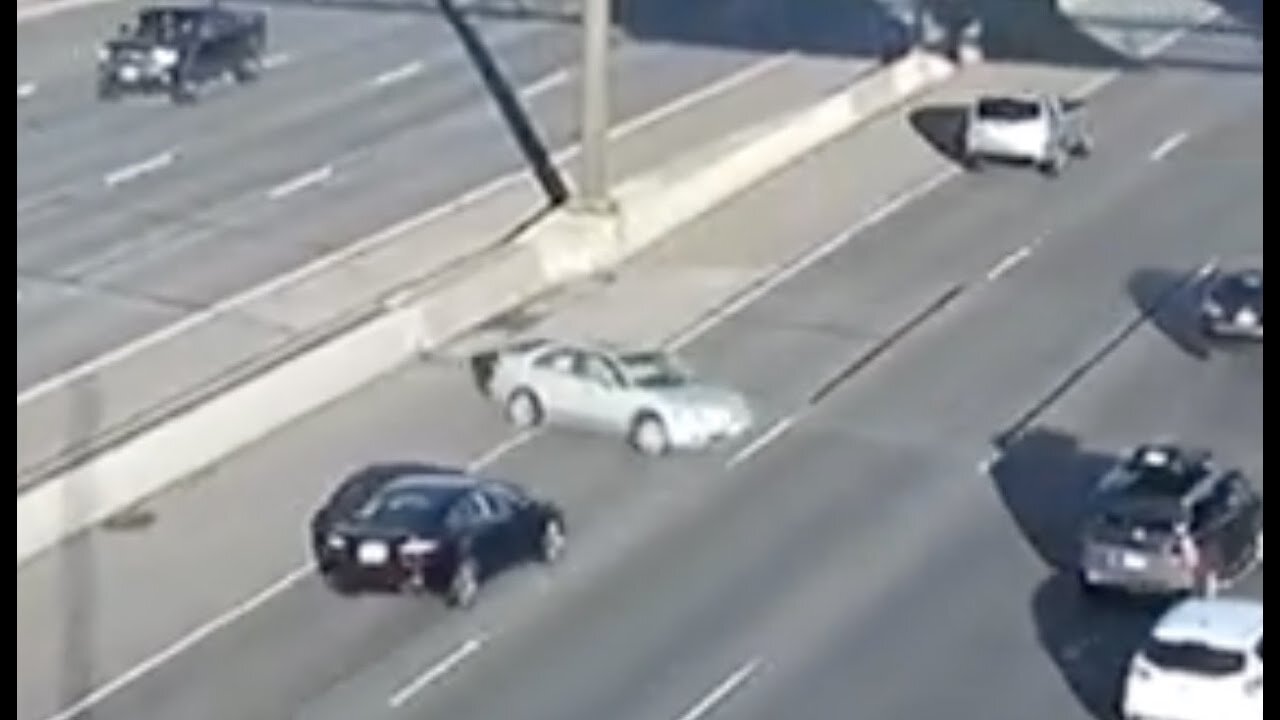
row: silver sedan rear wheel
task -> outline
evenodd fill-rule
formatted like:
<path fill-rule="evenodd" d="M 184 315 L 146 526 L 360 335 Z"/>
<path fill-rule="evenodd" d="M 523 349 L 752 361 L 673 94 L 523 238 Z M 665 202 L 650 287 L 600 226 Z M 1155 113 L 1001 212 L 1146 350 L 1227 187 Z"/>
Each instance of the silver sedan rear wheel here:
<path fill-rule="evenodd" d="M 541 422 L 543 413 L 541 404 L 531 391 L 524 389 L 518 389 L 512 393 L 507 402 L 506 413 L 510 422 L 522 429 L 536 426 Z"/>
<path fill-rule="evenodd" d="M 651 415 L 644 415 L 637 420 L 634 425 L 631 438 L 632 444 L 639 452 L 649 456 L 658 456 L 666 454 L 670 448 L 670 441 L 666 426 L 658 417 Z"/>

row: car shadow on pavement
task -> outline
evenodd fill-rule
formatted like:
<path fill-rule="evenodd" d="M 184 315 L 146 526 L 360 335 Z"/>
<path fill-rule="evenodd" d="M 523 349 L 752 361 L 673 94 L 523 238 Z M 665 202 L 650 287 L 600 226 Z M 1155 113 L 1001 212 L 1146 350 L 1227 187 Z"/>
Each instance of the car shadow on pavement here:
<path fill-rule="evenodd" d="M 937 152 L 958 165 L 963 166 L 963 135 L 965 127 L 967 108 L 961 105 L 948 104 L 923 106 L 911 111 L 909 121 L 914 131 Z"/>
<path fill-rule="evenodd" d="M 1026 540 L 1046 563 L 1057 570 L 1068 571 L 1075 567 L 1077 540 L 1089 497 L 1098 479 L 1117 459 L 1114 455 L 1086 451 L 1074 436 L 1056 429 L 1033 426 L 1014 437 L 997 439 L 998 455 L 989 466 L 988 472 L 1004 505 Z"/>
<path fill-rule="evenodd" d="M 1047 577 L 1037 588 L 1030 603 L 1038 640 L 1079 702 L 1098 720 L 1118 720 L 1121 695 L 1128 662 L 1147 635 L 1166 605 L 1165 601 L 1123 602 L 1104 602 L 1084 596 L 1079 590 L 1072 573 L 1059 572 Z"/>
<path fill-rule="evenodd" d="M 1187 283 L 1187 272 L 1153 268 L 1144 268 L 1134 271 L 1128 278 L 1127 287 L 1131 300 L 1148 321 L 1177 347 L 1189 355 L 1200 360 L 1207 360 L 1211 351 L 1211 346 L 1200 330 L 1197 318 L 1197 292 L 1200 287 L 1199 283 Z"/>

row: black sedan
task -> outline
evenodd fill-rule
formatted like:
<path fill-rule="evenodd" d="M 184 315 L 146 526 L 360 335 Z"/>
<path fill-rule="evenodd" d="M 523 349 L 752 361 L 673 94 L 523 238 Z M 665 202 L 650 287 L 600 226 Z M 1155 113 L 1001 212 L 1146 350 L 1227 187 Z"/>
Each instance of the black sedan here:
<path fill-rule="evenodd" d="M 1202 329 L 1209 337 L 1237 338 L 1261 340 L 1263 336 L 1263 270 L 1253 268 L 1217 274 L 1207 283 L 1201 300 L 1200 311 Z"/>
<path fill-rule="evenodd" d="M 501 571 L 529 561 L 549 563 L 558 559 L 565 548 L 566 526 L 563 513 L 555 504 L 536 498 L 512 483 L 473 477 L 462 470 L 419 464 L 381 465 L 358 472 L 344 480 L 311 519 L 311 547 L 320 573 L 333 588 L 344 593 L 376 588 L 441 594 L 452 607 L 471 606 L 481 584 Z"/>

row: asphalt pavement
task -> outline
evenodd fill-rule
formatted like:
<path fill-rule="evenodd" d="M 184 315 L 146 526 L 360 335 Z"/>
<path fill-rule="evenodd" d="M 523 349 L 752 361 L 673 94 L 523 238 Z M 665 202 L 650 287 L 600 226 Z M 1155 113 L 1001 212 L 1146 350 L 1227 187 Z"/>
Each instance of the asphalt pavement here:
<path fill-rule="evenodd" d="M 262 78 L 250 86 L 213 88 L 195 107 L 171 107 L 162 99 L 131 99 L 108 104 L 95 100 L 93 62 L 98 45 L 138 4 L 102 4 L 23 24 L 18 34 L 17 177 L 18 391 L 374 231 L 529 165 L 472 58 L 436 5 L 329 2 L 317 3 L 268 2 L 267 8 L 271 35 Z M 474 28 L 548 153 L 562 150 L 574 142 L 578 25 L 560 13 L 482 12 L 494 3 L 460 3 L 468 23 Z M 786 52 L 759 53 L 754 47 L 667 43 L 661 37 L 631 38 L 619 30 L 613 61 L 615 119 L 623 124 Z M 852 51 L 843 57 L 815 59 L 812 72 L 823 79 L 799 98 L 780 88 L 777 105 L 762 105 L 717 127 L 711 137 L 820 93 L 865 71 L 872 58 Z M 744 0 L 691 20 L 731 28 L 752 25 Z M 574 3 L 542 2 L 522 6 L 573 11 Z M 633 172 L 645 164 L 614 167 L 615 172 Z M 664 152 L 649 152 L 648 162 L 660 161 Z"/>
<path fill-rule="evenodd" d="M 538 718 L 868 717 L 1103 717 L 1125 651 L 1149 616 L 1081 605 L 1058 567 L 1086 462 L 1154 434 L 1187 436 L 1262 474 L 1262 350 L 1203 346 L 1185 333 L 1185 280 L 1209 262 L 1262 256 L 1262 75 L 1180 69 L 1123 76 L 1090 101 L 1099 153 L 1051 182 L 1020 168 L 950 179 L 707 327 L 683 349 L 697 369 L 750 391 L 763 417 L 756 439 L 716 453 L 645 462 L 613 440 L 550 432 L 514 443 L 496 411 L 477 400 L 460 368 L 440 362 L 414 366 L 262 443 L 142 509 L 132 530 L 95 531 L 22 569 L 18 579 L 19 719 L 42 718 L 94 692 L 93 718 L 359 717 Z M 517 573 L 489 586 L 473 612 L 454 614 L 433 603 L 385 597 L 337 598 L 306 572 L 302 550 L 304 516 L 347 468 L 406 456 L 461 463 L 482 460 L 486 472 L 519 480 L 566 505 L 574 544 L 564 566 Z M 763 186 L 686 231 L 699 241 L 670 250 L 696 266 L 729 240 L 754 249 L 779 231 L 762 207 L 796 221 L 787 229 L 814 245 L 859 222 L 856 203 L 816 203 L 854 188 L 867 138 L 836 142 L 812 167 Z M 921 135 L 945 126 L 964 83 L 880 122 L 888 157 L 934 151 Z M 1220 33 L 1187 39 L 1177 49 L 1253 61 L 1262 51 L 1249 37 Z M 642 260 L 627 272 L 655 279 L 665 264 Z M 1235 591 L 1262 596 L 1261 571 Z M 635 315 L 658 314 L 665 307 L 656 299 Z M 156 656 L 188 627 L 198 631 Z"/>

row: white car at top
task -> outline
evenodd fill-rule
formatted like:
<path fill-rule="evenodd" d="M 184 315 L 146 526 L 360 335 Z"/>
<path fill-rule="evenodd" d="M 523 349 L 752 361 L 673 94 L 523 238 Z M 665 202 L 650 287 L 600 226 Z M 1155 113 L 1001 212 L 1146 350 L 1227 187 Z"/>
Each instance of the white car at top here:
<path fill-rule="evenodd" d="M 699 379 L 675 357 L 663 351 L 628 350 L 596 344 L 572 343 L 536 338 L 478 354 L 471 359 L 473 372 L 483 393 L 503 405 L 507 418 L 515 425 L 526 428 L 543 423 L 570 426 L 624 436 L 634 449 L 648 455 L 662 455 L 674 449 L 700 449 L 744 435 L 754 423 L 747 399 L 735 390 Z"/>
<path fill-rule="evenodd" d="M 1091 152 L 1092 143 L 1085 130 L 1076 104 L 1055 95 L 1025 93 L 1002 96 L 992 95 L 980 97 L 970 105 L 963 127 L 961 153 L 965 166 L 977 170 L 986 159 L 1031 163 L 1047 175 L 1056 175 L 1064 168 L 1069 158 L 1086 156 Z"/>
<path fill-rule="evenodd" d="M 1121 709 L 1125 720 L 1263 720 L 1263 605 L 1261 601 L 1239 598 L 1186 598 L 1174 605 L 1157 621 L 1145 645 L 1132 658 L 1125 683 Z"/>

